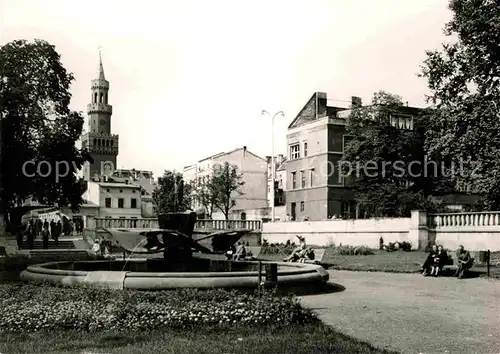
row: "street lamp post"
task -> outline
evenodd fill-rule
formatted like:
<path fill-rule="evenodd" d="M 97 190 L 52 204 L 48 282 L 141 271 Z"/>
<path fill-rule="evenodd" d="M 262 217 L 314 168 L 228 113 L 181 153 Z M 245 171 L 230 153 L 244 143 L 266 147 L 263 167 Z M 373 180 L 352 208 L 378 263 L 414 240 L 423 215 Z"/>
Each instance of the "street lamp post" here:
<path fill-rule="evenodd" d="M 275 220 L 275 190 L 276 170 L 275 163 L 274 140 L 274 120 L 276 116 L 280 115 L 284 118 L 284 112 L 282 111 L 277 112 L 273 115 L 271 115 L 268 111 L 264 110 L 262 110 L 262 115 L 267 115 L 272 118 L 271 119 L 271 130 L 272 138 L 271 136 L 272 142 L 272 147 L 271 151 L 272 155 L 271 159 L 272 179 L 271 187 L 272 193 L 271 198 L 272 222 L 276 221 Z"/>

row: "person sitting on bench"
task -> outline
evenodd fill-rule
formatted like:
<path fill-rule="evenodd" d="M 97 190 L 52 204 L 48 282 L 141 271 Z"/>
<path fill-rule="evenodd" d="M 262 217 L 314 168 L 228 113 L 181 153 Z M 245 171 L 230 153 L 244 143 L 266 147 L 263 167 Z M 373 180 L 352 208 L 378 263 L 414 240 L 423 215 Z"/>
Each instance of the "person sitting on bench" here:
<path fill-rule="evenodd" d="M 233 260 L 244 260 L 246 256 L 246 249 L 242 242 L 238 242 L 236 249 L 236 251 L 233 256 Z"/>
<path fill-rule="evenodd" d="M 457 251 L 457 265 L 458 267 L 456 272 L 454 276 L 460 278 L 458 279 L 462 279 L 467 271 L 472 267 L 472 259 L 469 252 L 465 250 L 463 245 L 460 245 Z"/>
<path fill-rule="evenodd" d="M 437 246 L 437 251 L 434 255 L 433 263 L 431 267 L 431 276 L 433 276 L 437 277 L 441 272 L 443 267 L 447 261 L 448 260 L 448 256 L 442 245 Z"/>
<path fill-rule="evenodd" d="M 437 245 L 433 244 L 435 245 L 432 245 L 431 249 L 425 261 L 422 266 L 423 274 L 425 276 L 429 275 L 431 273 L 431 269 L 434 262 L 434 258 L 436 257 L 438 250 Z"/>
<path fill-rule="evenodd" d="M 307 244 L 306 246 L 305 238 L 298 235 L 296 235 L 299 240 L 299 246 L 295 248 L 289 256 L 284 259 L 285 262 L 295 262 L 299 261 L 299 259 L 303 258 L 306 254 Z"/>

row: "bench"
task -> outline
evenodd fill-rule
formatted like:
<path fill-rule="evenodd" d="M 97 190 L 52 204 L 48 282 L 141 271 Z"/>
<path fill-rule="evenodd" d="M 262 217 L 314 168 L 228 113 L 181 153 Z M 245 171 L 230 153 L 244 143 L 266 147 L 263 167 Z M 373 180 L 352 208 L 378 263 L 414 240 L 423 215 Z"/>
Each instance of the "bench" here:
<path fill-rule="evenodd" d="M 442 269 L 443 272 L 450 271 L 456 271 L 458 268 L 458 259 L 455 253 L 453 253 L 448 255 L 448 259 L 444 265 Z M 474 264 L 474 259 L 475 258 L 471 257 L 471 265 L 468 269 L 469 271 Z"/>
<path fill-rule="evenodd" d="M 261 250 L 262 247 L 258 246 L 246 246 L 245 248 L 252 253 L 250 254 L 252 255 L 247 255 L 247 257 L 245 257 L 245 260 L 253 260 L 258 258 L 260 254 Z"/>
<path fill-rule="evenodd" d="M 298 261 L 301 263 L 310 263 L 317 264 L 322 263 L 323 258 L 325 253 L 325 249 L 323 248 L 313 248 L 314 255 L 314 259 L 312 260 L 308 260 L 310 259 L 303 258 Z"/>

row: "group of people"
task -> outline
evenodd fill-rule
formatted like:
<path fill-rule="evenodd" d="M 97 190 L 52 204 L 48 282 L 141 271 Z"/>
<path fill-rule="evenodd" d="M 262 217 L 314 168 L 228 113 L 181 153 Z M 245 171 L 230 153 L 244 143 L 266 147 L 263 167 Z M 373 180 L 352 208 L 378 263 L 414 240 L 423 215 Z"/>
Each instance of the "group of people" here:
<path fill-rule="evenodd" d="M 56 245 L 58 245 L 60 235 L 71 235 L 75 229 L 77 233 L 83 233 L 83 222 L 74 222 L 71 220 L 67 220 L 64 222 L 52 220 L 50 222 L 45 219 L 42 223 L 42 219 L 31 219 L 18 230 L 17 237 L 18 249 L 22 248 L 24 239 L 26 238 L 28 245 L 28 249 L 33 249 L 34 240 L 41 235 L 42 241 L 42 247 L 46 249 L 48 248 L 49 236 L 54 240 Z"/>
<path fill-rule="evenodd" d="M 25 234 L 27 239 L 29 249 L 33 249 L 33 242 L 38 236 L 42 236 L 42 245 L 44 249 L 48 249 L 49 236 L 55 241 L 56 245 L 58 244 L 59 238 L 62 232 L 62 225 L 60 220 L 56 223 L 53 219 L 50 223 L 45 219 L 43 223 L 40 219 L 31 219 L 25 226 L 24 231 L 19 230 L 17 237 L 18 248 L 21 250 Z"/>
<path fill-rule="evenodd" d="M 297 235 L 296 236 L 299 240 L 299 244 L 292 252 L 288 257 L 284 258 L 283 262 L 300 262 L 306 260 L 314 260 L 314 251 L 311 249 L 307 247 L 304 237 Z"/>
<path fill-rule="evenodd" d="M 428 276 L 428 275 L 436 277 L 442 273 L 443 267 L 449 263 L 449 257 L 446 251 L 441 245 L 432 245 L 431 249 L 428 256 L 422 266 L 423 274 L 424 276 Z M 457 265 L 457 269 L 454 275 L 460 279 L 464 277 L 466 273 L 472 266 L 473 260 L 469 252 L 464 249 L 464 246 L 460 245 L 456 251 Z"/>
<path fill-rule="evenodd" d="M 100 238 L 96 238 L 94 239 L 94 243 L 92 247 L 92 252 L 96 255 L 102 256 L 106 258 L 110 258 L 112 257 L 110 251 L 111 247 L 111 243 L 108 241 L 102 236 Z"/>

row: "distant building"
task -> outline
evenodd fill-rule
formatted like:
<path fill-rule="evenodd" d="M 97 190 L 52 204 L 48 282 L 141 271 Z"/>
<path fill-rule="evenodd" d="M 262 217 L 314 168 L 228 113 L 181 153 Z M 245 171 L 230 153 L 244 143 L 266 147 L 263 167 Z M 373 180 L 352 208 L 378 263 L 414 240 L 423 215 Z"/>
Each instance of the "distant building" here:
<path fill-rule="evenodd" d="M 264 208 L 268 207 L 267 194 L 267 162 L 266 160 L 251 152 L 245 146 L 228 152 L 224 152 L 201 159 L 197 163 L 187 166 L 183 170 L 183 179 L 192 183 L 196 186 L 201 185 L 212 172 L 212 167 L 217 164 L 223 164 L 227 162 L 238 167 L 238 173 L 242 173 L 242 181 L 246 183 L 241 189 L 243 193 L 242 195 L 235 193 L 232 196 L 232 212 L 237 211 L 241 214 L 248 210 Z M 192 209 L 199 209 L 204 207 L 194 197 Z M 221 217 L 220 212 L 216 211 L 217 217 Z"/>
<path fill-rule="evenodd" d="M 280 155 L 274 157 L 275 169 L 275 180 L 274 184 L 275 192 L 274 202 L 275 206 L 285 206 L 285 198 L 286 172 L 286 159 L 283 154 L 278 154 Z M 272 160 L 271 156 L 266 156 L 268 166 L 268 170 L 267 175 L 268 176 L 267 183 L 268 202 L 268 206 L 271 207 L 272 205 L 272 190 L 273 186 L 272 179 Z"/>
<path fill-rule="evenodd" d="M 142 217 L 141 206 L 141 195 L 142 187 L 132 183 L 107 182 L 109 181 L 96 182 L 92 181 L 88 183 L 88 187 L 85 195 L 85 199 L 99 206 L 99 217 L 112 218 L 137 219 Z"/>

